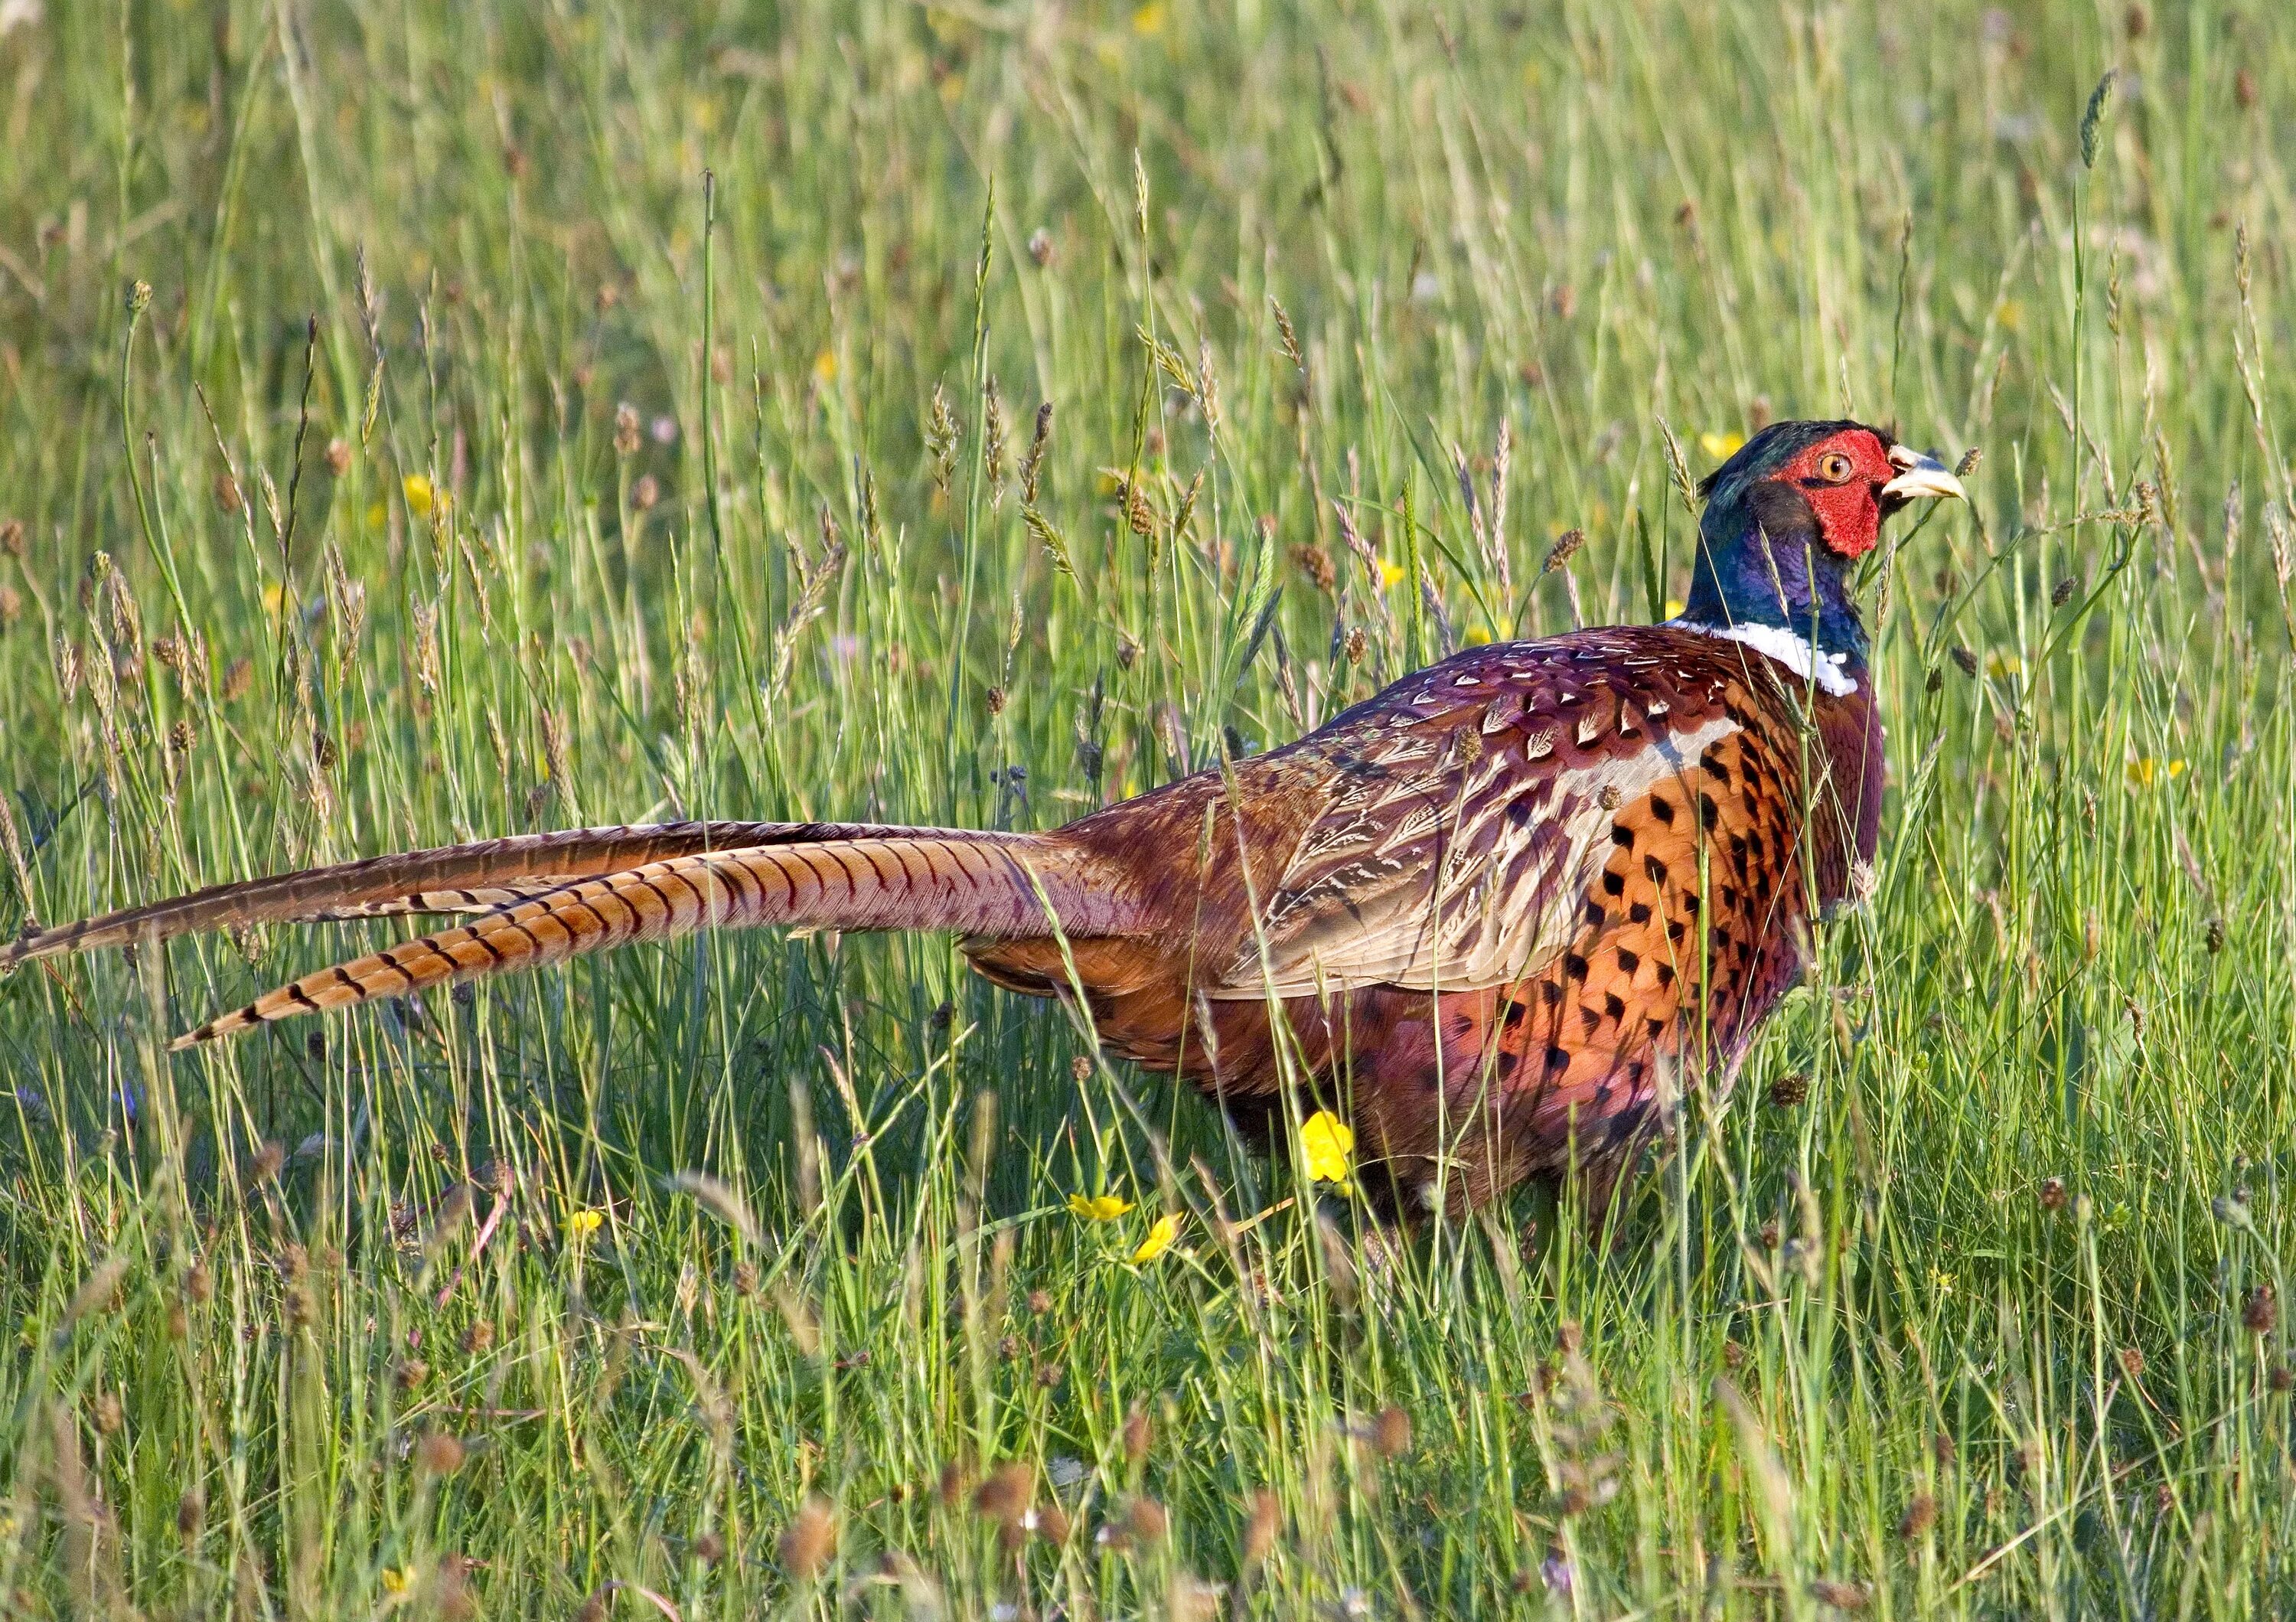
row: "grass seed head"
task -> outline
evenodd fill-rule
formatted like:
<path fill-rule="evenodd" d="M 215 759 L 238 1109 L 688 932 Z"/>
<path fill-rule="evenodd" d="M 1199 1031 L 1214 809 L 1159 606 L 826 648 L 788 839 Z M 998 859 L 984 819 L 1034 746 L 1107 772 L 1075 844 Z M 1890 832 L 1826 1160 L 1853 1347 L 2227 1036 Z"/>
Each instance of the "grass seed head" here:
<path fill-rule="evenodd" d="M 1123 1519 L 1123 1530 L 1133 1541 L 1143 1547 L 1153 1546 L 1164 1539 L 1169 1529 L 1169 1516 L 1164 1506 L 1156 1499 L 1144 1495 L 1134 1499 L 1128 1504 Z"/>
<path fill-rule="evenodd" d="M 783 1565 L 800 1581 L 812 1580 L 826 1567 L 835 1553 L 838 1537 L 837 1519 L 829 1505 L 817 1495 L 807 1498 L 778 1542 L 778 1552 Z"/>
<path fill-rule="evenodd" d="M 460 1439 L 447 1433 L 433 1431 L 426 1434 L 418 1445 L 416 1452 L 418 1469 L 426 1476 L 443 1478 L 456 1473 L 466 1460 L 466 1449 Z"/>
<path fill-rule="evenodd" d="M 1264 1488 L 1252 1493 L 1241 1548 L 1242 1564 L 1246 1570 L 1254 1569 L 1264 1562 L 1273 1549 L 1281 1528 L 1281 1503 L 1275 1494 Z"/>
<path fill-rule="evenodd" d="M 1933 1496 L 1924 1493 L 1915 1495 L 1910 1498 L 1898 1525 L 1898 1535 L 1901 1542 L 1913 1543 L 1926 1535 L 1935 1524 L 1939 1509 Z"/>
<path fill-rule="evenodd" d="M 2243 1323 L 2251 1333 L 2260 1337 L 2270 1334 L 2277 1324 L 2277 1306 L 2273 1286 L 2267 1282 L 2258 1286 L 2250 1293 L 2243 1306 L 2242 1315 Z"/>

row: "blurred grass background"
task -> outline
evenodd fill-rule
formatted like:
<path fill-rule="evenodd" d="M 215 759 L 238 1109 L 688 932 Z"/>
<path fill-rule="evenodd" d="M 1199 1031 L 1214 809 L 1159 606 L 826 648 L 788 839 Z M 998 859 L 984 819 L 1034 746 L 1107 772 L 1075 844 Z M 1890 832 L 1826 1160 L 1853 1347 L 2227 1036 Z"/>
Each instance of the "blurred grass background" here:
<path fill-rule="evenodd" d="M 1700 1106 L 1610 1247 L 1534 1197 L 1479 1225 L 1380 1240 L 1162 1081 L 1102 1065 L 1067 1018 L 972 982 L 947 941 L 737 937 L 658 949 L 169 1060 L 160 1038 L 329 955 L 362 930 L 284 930 L 22 971 L 1 986 L 0 1608 L 11 1616 L 754 1615 L 2251 1616 L 2296 1606 L 2286 1298 L 2296 1010 L 2296 736 L 2290 719 L 2292 29 L 2271 4 L 1284 4 L 898 6 L 0 2 L 0 927 L 320 861 L 546 826 L 693 815 L 1045 824 L 1300 731 L 1455 643 L 1660 614 L 1686 582 L 1694 479 L 1764 419 L 1854 414 L 1980 466 L 1871 583 L 1895 784 L 1873 904 L 1838 924 L 1726 1109 Z M 1107 1225 L 1070 1215 L 1072 1192 L 1133 1201 Z M 1182 1218 L 1169 1249 L 1133 1261 L 1159 1215 Z"/>

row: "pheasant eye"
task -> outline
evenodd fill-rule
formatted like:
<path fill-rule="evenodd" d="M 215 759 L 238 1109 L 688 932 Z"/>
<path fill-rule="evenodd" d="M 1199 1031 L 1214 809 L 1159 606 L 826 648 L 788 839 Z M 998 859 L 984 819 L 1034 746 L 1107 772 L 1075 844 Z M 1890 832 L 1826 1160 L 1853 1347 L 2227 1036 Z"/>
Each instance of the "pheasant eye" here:
<path fill-rule="evenodd" d="M 1826 454 L 1816 463 L 1816 471 L 1821 478 L 1830 483 L 1846 483 L 1854 473 L 1854 463 L 1848 455 L 1838 451 Z"/>

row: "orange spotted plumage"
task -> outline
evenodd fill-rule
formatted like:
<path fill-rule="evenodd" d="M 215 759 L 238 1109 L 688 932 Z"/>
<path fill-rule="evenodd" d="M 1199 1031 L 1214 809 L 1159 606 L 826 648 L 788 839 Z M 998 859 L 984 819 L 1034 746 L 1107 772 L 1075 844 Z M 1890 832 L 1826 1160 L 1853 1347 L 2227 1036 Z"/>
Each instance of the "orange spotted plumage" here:
<path fill-rule="evenodd" d="M 1597 1208 L 1638 1142 L 1696 1079 L 1727 1086 L 1755 1026 L 1804 967 L 1815 923 L 1854 894 L 1857 869 L 1875 856 L 1883 777 L 1882 738 L 1846 575 L 1886 515 L 1915 496 L 1959 494 L 1949 473 L 1856 423 L 1788 423 L 1759 434 L 1711 480 L 1691 609 L 1682 621 L 1476 648 L 1408 676 L 1292 745 L 1193 776 L 1041 835 L 861 825 L 710 823 L 574 831 L 417 852 L 217 889 L 23 938 L 0 950 L 0 964 L 244 923 L 462 913 L 470 921 L 302 978 L 186 1034 L 187 1047 L 275 1020 L 701 930 L 767 925 L 954 930 L 983 975 L 1025 994 L 1078 998 L 1111 1052 L 1188 1078 L 1263 1137 L 1285 1132 L 1286 1044 L 1305 1061 L 1308 1085 L 1353 1122 L 1365 1186 L 1387 1205 L 1464 1208 L 1529 1176 L 1580 1172 Z"/>

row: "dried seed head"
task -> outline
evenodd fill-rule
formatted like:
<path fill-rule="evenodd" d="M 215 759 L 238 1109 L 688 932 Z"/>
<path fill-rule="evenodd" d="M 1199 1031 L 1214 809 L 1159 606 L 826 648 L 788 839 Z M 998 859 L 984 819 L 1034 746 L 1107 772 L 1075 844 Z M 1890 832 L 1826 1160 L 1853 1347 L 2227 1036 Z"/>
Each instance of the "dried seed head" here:
<path fill-rule="evenodd" d="M 1294 547 L 1292 553 L 1294 565 L 1321 591 L 1329 594 L 1336 588 L 1336 571 L 1328 550 L 1318 544 L 1304 544 Z"/>
<path fill-rule="evenodd" d="M 714 1531 L 705 1531 L 694 1539 L 692 1546 L 693 1556 L 706 1565 L 715 1566 L 725 1558 L 726 1545 L 723 1539 Z"/>
<path fill-rule="evenodd" d="M 459 1470 L 465 1461 L 466 1454 L 463 1444 L 455 1437 L 441 1432 L 432 1432 L 425 1435 L 418 1445 L 416 1454 L 418 1468 L 422 1474 L 436 1477 L 450 1476 Z"/>
<path fill-rule="evenodd" d="M 1343 654 L 1351 667 L 1360 665 L 1368 650 L 1368 637 L 1363 627 L 1356 626 L 1349 627 L 1343 643 Z"/>
<path fill-rule="evenodd" d="M 1935 1499 L 1928 1494 L 1916 1494 L 1909 1500 L 1898 1525 L 1898 1535 L 1900 1540 L 1910 1543 L 1924 1536 L 1935 1525 L 1938 1511 Z"/>
<path fill-rule="evenodd" d="M 1006 449 L 1006 428 L 999 385 L 992 375 L 987 381 L 984 389 L 984 464 L 986 475 L 993 491 L 1000 493 L 1004 476 L 1004 463 Z"/>
<path fill-rule="evenodd" d="M 2062 1177 L 2051 1176 L 2042 1180 L 2038 1192 L 2038 1200 L 2045 1210 L 2054 1213 L 2063 1210 L 2068 1202 L 2069 1197 L 2067 1186 Z"/>
<path fill-rule="evenodd" d="M 1950 651 L 1950 655 L 1954 662 L 1965 675 L 1973 676 L 1977 672 L 1979 666 L 1977 655 L 1965 646 L 1956 644 Z"/>
<path fill-rule="evenodd" d="M 1152 1424 L 1144 1410 L 1136 1406 L 1128 1414 L 1122 1429 L 1122 1439 L 1125 1454 L 1129 1462 L 1137 1464 L 1145 1458 L 1152 1444 Z"/>
<path fill-rule="evenodd" d="M 1401 1457 L 1410 1452 L 1413 1441 L 1413 1426 L 1409 1414 L 1401 1406 L 1389 1405 L 1378 1414 L 1374 1425 L 1374 1446 L 1381 1456 L 1390 1460 Z"/>
<path fill-rule="evenodd" d="M 1054 261 L 1057 250 L 1053 238 L 1046 228 L 1039 226 L 1034 230 L 1027 240 L 1026 250 L 1032 262 L 1039 268 L 1047 267 Z"/>
<path fill-rule="evenodd" d="M 214 501 L 219 512 L 227 517 L 238 515 L 243 506 L 243 498 L 238 482 L 228 471 L 218 472 L 215 477 L 212 487 Z"/>
<path fill-rule="evenodd" d="M 284 1164 L 285 1155 L 283 1145 L 278 1140 L 266 1140 L 257 1151 L 250 1166 L 250 1179 L 258 1184 L 266 1184 L 276 1178 Z"/>
<path fill-rule="evenodd" d="M 2260 1284 L 2250 1293 L 2243 1308 L 2242 1323 L 2252 1333 L 2259 1336 L 2269 1335 L 2277 1324 L 2277 1307 L 2274 1289 L 2270 1283 Z"/>
<path fill-rule="evenodd" d="M 1868 1594 L 1863 1587 L 1854 1583 L 1833 1579 L 1820 1579 L 1811 1583 L 1809 1592 L 1819 1602 L 1849 1614 L 1863 1611 L 1868 1604 Z"/>
<path fill-rule="evenodd" d="M 109 1436 L 117 1434 L 124 1423 L 124 1410 L 119 1397 L 112 1391 L 106 1389 L 95 1393 L 89 1408 L 91 1420 L 99 1433 Z"/>
<path fill-rule="evenodd" d="M 2259 84 L 2252 69 L 2244 64 L 2236 70 L 2234 84 L 2234 99 L 2238 107 L 2244 111 L 2254 108 L 2259 98 Z"/>
<path fill-rule="evenodd" d="M 1247 1571 L 1262 1564 L 1273 1548 L 1281 1527 L 1281 1506 L 1275 1494 L 1261 1488 L 1252 1495 L 1242 1546 L 1242 1564 Z"/>
<path fill-rule="evenodd" d="M 1043 459 L 1047 450 L 1054 410 L 1053 403 L 1047 400 L 1041 403 L 1036 416 L 1033 438 L 1021 466 L 1021 495 L 1024 503 L 1032 506 L 1037 502 L 1040 483 Z"/>
<path fill-rule="evenodd" d="M 1119 669 L 1129 670 L 1136 664 L 1142 650 L 1141 643 L 1128 633 L 1119 632 L 1115 652 Z"/>
<path fill-rule="evenodd" d="M 2133 1380 L 2141 1377 L 2146 1365 L 2145 1359 L 2141 1348 L 2130 1347 L 2122 1348 L 2118 1352 L 2118 1360 L 2127 1376 Z"/>
<path fill-rule="evenodd" d="M 800 1581 L 813 1579 L 828 1565 L 836 1550 L 838 1529 L 834 1513 L 824 1501 L 816 1496 L 807 1498 L 779 1540 L 778 1551 L 783 1565 Z"/>
<path fill-rule="evenodd" d="M 1551 573 L 1564 567 L 1585 544 L 1587 537 L 1583 529 L 1574 528 L 1567 531 L 1555 541 L 1546 556 L 1541 570 L 1542 574 Z"/>
<path fill-rule="evenodd" d="M 331 438 L 324 454 L 324 464 L 332 476 L 340 478 L 348 471 L 352 458 L 352 449 L 348 441 L 340 437 Z"/>
<path fill-rule="evenodd" d="M 1145 1546 L 1160 1544 L 1168 1533 L 1168 1513 L 1158 1500 L 1144 1495 L 1132 1500 L 1127 1508 L 1123 1521 L 1124 1531 L 1137 1544 Z"/>
<path fill-rule="evenodd" d="M 472 1323 L 460 1339 L 461 1348 L 466 1355 L 480 1355 L 490 1349 L 496 1339 L 496 1331 L 490 1321 L 481 1319 Z"/>
<path fill-rule="evenodd" d="M 1034 1495 L 1034 1473 L 1029 1466 L 1016 1461 L 997 1467 L 981 1484 L 973 1495 L 974 1510 L 984 1518 L 1001 1524 L 1015 1524 L 1027 1510 Z"/>
<path fill-rule="evenodd" d="M 640 513 L 649 511 L 659 503 L 660 496 L 660 483 L 653 474 L 649 473 L 641 476 L 631 487 L 630 499 L 633 509 Z"/>
<path fill-rule="evenodd" d="M 184 1492 L 179 1499 L 176 1519 L 179 1536 L 187 1541 L 198 1538 L 204 1521 L 204 1497 L 202 1490 L 195 1487 Z"/>
<path fill-rule="evenodd" d="M 1797 1108 L 1808 1101 L 1813 1078 L 1808 1070 L 1789 1073 L 1774 1079 L 1768 1090 L 1768 1101 L 1775 1109 L 1788 1110 Z"/>
<path fill-rule="evenodd" d="M 2080 582 L 2078 578 L 2069 576 L 2060 580 L 2051 591 L 2050 600 L 2054 607 L 2062 607 L 2070 602 L 2079 589 Z"/>
<path fill-rule="evenodd" d="M 930 405 L 926 434 L 926 447 L 932 463 L 933 485 L 945 496 L 948 492 L 955 471 L 959 430 L 942 386 L 936 383 Z"/>
<path fill-rule="evenodd" d="M 615 409 L 615 429 L 612 446 L 619 455 L 627 456 L 636 454 L 642 445 L 642 429 L 639 413 L 633 404 L 626 401 L 618 404 Z"/>
<path fill-rule="evenodd" d="M 409 1392 L 417 1389 L 428 1380 L 430 1367 L 426 1361 L 417 1356 L 409 1356 L 399 1361 L 393 1371 L 393 1383 L 402 1392 Z"/>

